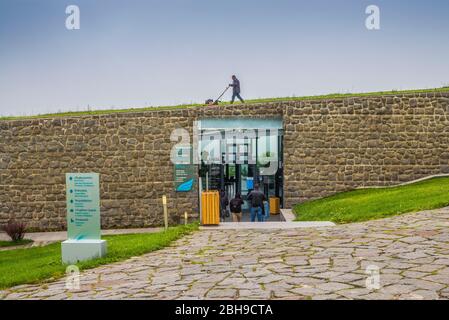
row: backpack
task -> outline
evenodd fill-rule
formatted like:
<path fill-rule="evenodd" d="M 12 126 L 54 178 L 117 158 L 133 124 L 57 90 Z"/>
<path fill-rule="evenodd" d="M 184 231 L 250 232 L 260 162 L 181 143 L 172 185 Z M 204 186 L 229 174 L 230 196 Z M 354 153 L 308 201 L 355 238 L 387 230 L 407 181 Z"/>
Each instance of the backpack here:
<path fill-rule="evenodd" d="M 241 212 L 241 203 L 240 199 L 235 198 L 230 201 L 230 211 L 234 213 L 238 213 Z"/>

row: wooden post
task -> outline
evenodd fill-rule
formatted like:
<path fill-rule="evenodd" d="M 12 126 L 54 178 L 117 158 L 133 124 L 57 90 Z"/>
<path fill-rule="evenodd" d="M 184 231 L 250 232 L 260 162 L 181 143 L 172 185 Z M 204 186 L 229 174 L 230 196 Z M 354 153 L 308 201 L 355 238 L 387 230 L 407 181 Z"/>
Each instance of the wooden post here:
<path fill-rule="evenodd" d="M 186 210 L 184 213 L 185 225 L 189 224 L 188 223 L 188 214 Z"/>
<path fill-rule="evenodd" d="M 167 203 L 167 199 L 165 195 L 164 196 L 163 194 L 162 199 L 164 214 L 164 222 L 165 230 L 169 229 L 168 228 L 168 216 Z"/>

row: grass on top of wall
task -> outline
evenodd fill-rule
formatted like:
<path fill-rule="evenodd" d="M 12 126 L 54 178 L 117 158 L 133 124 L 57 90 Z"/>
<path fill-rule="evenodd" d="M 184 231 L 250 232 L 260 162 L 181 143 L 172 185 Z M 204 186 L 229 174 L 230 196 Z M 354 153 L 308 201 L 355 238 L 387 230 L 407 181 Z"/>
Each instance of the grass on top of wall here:
<path fill-rule="evenodd" d="M 332 221 L 336 223 L 343 223 L 358 222 L 382 218 L 402 214 L 445 207 L 449 205 L 449 177 L 439 177 L 406 185 L 394 187 L 361 189 L 336 194 L 332 196 L 303 203 L 296 205 L 293 210 L 296 216 L 296 221 Z"/>
<path fill-rule="evenodd" d="M 0 251 L 0 289 L 6 288 L 22 284 L 39 283 L 45 280 L 56 279 L 64 276 L 67 265 L 63 265 L 61 261 L 61 243 L 57 242 L 45 246 L 19 249 Z M 185 226 L 180 226 L 170 227 L 167 232 L 162 231 L 153 233 L 114 235 L 101 237 L 107 241 L 108 252 L 106 257 L 83 262 L 77 264 L 80 270 L 92 268 L 102 265 L 119 261 L 160 249 L 169 245 L 174 241 L 198 229 L 198 224 L 192 224 Z"/>
<path fill-rule="evenodd" d="M 313 100 L 347 98 L 355 97 L 376 96 L 403 94 L 410 94 L 444 92 L 449 92 L 449 86 L 444 86 L 446 87 L 427 89 L 399 90 L 359 93 L 334 93 L 322 95 L 295 97 L 297 96 L 270 98 L 262 98 L 246 100 L 244 104 L 268 103 L 273 102 L 290 101 Z M 187 109 L 205 106 L 204 104 L 198 103 L 193 103 L 191 104 L 185 104 L 169 106 L 153 106 L 138 108 L 108 109 L 102 110 L 73 111 L 25 116 L 0 116 L 0 120 L 10 120 L 31 119 L 64 117 L 92 115 L 101 115 L 119 113 L 125 113 L 149 111 L 159 111 L 166 110 Z M 219 103 L 222 105 L 226 105 L 230 103 L 228 101 L 224 101 Z"/>

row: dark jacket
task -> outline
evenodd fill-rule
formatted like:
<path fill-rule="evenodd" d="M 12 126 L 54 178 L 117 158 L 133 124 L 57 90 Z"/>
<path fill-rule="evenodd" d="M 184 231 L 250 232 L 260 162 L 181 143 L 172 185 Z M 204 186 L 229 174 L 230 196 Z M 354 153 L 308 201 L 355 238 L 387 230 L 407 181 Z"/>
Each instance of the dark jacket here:
<path fill-rule="evenodd" d="M 220 196 L 220 202 L 221 210 L 225 210 L 228 204 L 229 204 L 229 200 L 227 195 L 225 194 L 227 193 L 221 193 Z"/>
<path fill-rule="evenodd" d="M 266 197 L 265 197 L 264 193 L 258 190 L 254 190 L 250 192 L 247 198 L 250 203 L 252 207 L 259 207 L 263 208 L 263 201 L 266 201 Z"/>
<path fill-rule="evenodd" d="M 238 79 L 234 79 L 232 84 L 229 85 L 233 88 L 233 93 L 236 94 L 240 94 L 240 83 Z"/>
<path fill-rule="evenodd" d="M 230 202 L 230 211 L 233 213 L 241 213 L 242 211 L 242 206 L 244 202 L 241 198 L 233 198 Z"/>

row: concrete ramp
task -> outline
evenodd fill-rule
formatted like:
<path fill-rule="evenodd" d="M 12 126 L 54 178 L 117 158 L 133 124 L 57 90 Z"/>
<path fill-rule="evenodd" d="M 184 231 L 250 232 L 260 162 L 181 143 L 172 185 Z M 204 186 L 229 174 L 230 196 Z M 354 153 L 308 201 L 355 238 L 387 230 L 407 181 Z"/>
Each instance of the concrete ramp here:
<path fill-rule="evenodd" d="M 221 230 L 227 230 L 250 229 L 284 229 L 307 228 L 332 227 L 336 225 L 335 223 L 328 221 L 300 221 L 296 222 L 294 221 L 295 217 L 291 209 L 281 209 L 281 213 L 279 217 L 280 221 L 254 222 L 223 222 L 216 226 L 201 226 L 200 229 L 205 230 L 212 230 L 216 229 Z"/>
<path fill-rule="evenodd" d="M 216 226 L 201 226 L 200 229 L 205 230 L 227 230 L 250 229 L 283 229 L 306 228 L 333 227 L 336 223 L 326 221 L 312 221 L 308 222 L 242 222 L 238 223 L 230 222 L 221 223 L 220 225 Z"/>

